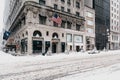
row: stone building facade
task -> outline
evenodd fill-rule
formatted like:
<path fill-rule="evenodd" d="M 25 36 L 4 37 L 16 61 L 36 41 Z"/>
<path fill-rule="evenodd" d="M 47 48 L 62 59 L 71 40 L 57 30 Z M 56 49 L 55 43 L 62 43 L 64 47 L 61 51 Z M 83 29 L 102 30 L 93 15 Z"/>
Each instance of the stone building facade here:
<path fill-rule="evenodd" d="M 111 44 L 110 49 L 115 50 L 119 49 L 120 47 L 120 0 L 110 0 L 110 17 L 111 15 L 110 20 L 110 46 Z"/>
<path fill-rule="evenodd" d="M 85 23 L 84 10 L 85 6 L 84 5 L 84 0 L 19 0 L 21 1 L 14 0 L 10 0 L 10 6 L 8 18 L 6 18 L 6 26 L 11 33 L 6 45 L 16 45 L 16 51 L 19 52 L 26 54 L 41 53 L 45 52 L 45 50 L 49 47 L 52 53 L 60 53 L 65 52 L 66 48 L 69 51 L 79 51 L 82 46 L 85 51 L 86 49 L 86 29 L 84 25 Z M 54 14 L 55 14 L 59 15 L 62 20 L 62 21 L 61 25 L 57 24 L 53 21 L 50 19 L 52 18 Z"/>
<path fill-rule="evenodd" d="M 86 50 L 91 50 L 95 48 L 95 10 L 91 7 L 89 7 L 86 5 L 84 10 L 85 14 L 85 21 L 86 19 L 85 24 L 85 28 L 86 32 L 85 30 L 86 34 L 85 32 L 86 38 Z"/>

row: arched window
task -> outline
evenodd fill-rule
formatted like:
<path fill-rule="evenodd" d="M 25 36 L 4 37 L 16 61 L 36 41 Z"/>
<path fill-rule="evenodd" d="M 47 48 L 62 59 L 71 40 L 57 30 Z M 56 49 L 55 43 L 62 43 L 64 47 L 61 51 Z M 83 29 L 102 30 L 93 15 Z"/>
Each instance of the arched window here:
<path fill-rule="evenodd" d="M 40 31 L 36 30 L 35 32 L 34 30 L 33 36 L 36 37 L 41 37 L 42 35 Z"/>
<path fill-rule="evenodd" d="M 52 38 L 56 39 L 57 37 L 58 39 L 58 34 L 57 33 L 53 33 Z"/>

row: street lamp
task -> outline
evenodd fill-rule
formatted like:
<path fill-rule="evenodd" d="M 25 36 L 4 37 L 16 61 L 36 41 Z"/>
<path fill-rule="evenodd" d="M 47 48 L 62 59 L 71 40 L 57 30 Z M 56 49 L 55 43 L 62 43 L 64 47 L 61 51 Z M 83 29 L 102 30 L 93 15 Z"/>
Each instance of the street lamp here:
<path fill-rule="evenodd" d="M 106 33 L 107 40 L 106 45 L 107 49 L 110 49 L 110 44 L 109 40 L 110 34 L 110 30 L 108 29 L 107 28 Z"/>

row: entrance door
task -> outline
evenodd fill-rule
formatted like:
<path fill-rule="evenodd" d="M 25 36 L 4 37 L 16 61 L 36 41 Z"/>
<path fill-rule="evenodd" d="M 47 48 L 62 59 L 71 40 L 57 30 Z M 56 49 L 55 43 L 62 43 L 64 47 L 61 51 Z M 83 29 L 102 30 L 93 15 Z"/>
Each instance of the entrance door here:
<path fill-rule="evenodd" d="M 33 41 L 33 53 L 42 53 L 42 41 L 34 40 Z"/>
<path fill-rule="evenodd" d="M 28 47 L 27 43 L 27 39 L 25 38 L 26 39 L 22 39 L 21 42 L 21 52 L 23 53 L 27 52 L 27 47 Z"/>
<path fill-rule="evenodd" d="M 52 43 L 52 53 L 56 53 L 57 51 L 57 43 Z"/>
<path fill-rule="evenodd" d="M 80 46 L 76 46 L 76 51 L 79 52 L 80 48 Z"/>
<path fill-rule="evenodd" d="M 61 44 L 61 48 L 62 52 L 65 52 L 65 42 L 62 42 Z"/>

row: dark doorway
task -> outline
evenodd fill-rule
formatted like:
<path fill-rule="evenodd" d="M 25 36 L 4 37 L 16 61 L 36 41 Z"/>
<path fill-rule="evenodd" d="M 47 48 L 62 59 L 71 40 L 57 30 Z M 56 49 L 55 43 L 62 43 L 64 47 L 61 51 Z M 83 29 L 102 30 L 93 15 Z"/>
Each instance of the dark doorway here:
<path fill-rule="evenodd" d="M 57 49 L 56 51 L 57 47 L 57 43 L 52 43 L 52 53 L 56 53 Z"/>
<path fill-rule="evenodd" d="M 33 53 L 42 53 L 42 41 L 34 40 L 33 41 Z"/>
<path fill-rule="evenodd" d="M 21 42 L 21 52 L 23 53 L 27 52 L 27 46 L 28 48 L 27 43 L 27 39 L 22 39 Z"/>
<path fill-rule="evenodd" d="M 79 52 L 80 48 L 80 46 L 76 46 L 76 51 Z"/>
<path fill-rule="evenodd" d="M 45 52 L 47 52 L 50 47 L 50 41 L 45 41 Z"/>
<path fill-rule="evenodd" d="M 65 42 L 62 42 L 61 44 L 61 48 L 62 52 L 65 52 Z"/>

